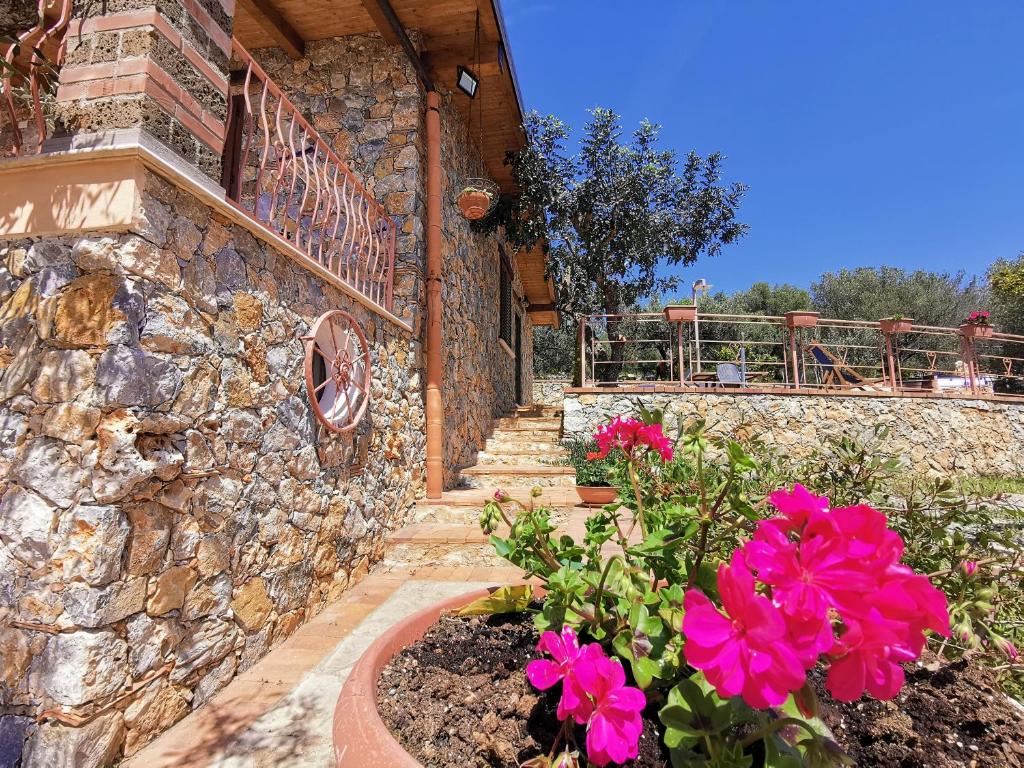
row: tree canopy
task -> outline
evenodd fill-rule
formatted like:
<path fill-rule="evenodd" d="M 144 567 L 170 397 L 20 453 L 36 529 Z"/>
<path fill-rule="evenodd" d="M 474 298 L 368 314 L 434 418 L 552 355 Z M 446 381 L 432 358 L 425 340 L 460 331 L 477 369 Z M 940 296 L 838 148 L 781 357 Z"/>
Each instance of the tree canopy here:
<path fill-rule="evenodd" d="M 873 321 L 896 315 L 912 318 L 919 324 L 952 327 L 957 326 L 971 311 L 983 308 L 987 298 L 985 288 L 975 279 L 967 279 L 962 271 L 954 274 L 930 272 L 921 270 L 911 272 L 895 267 L 884 266 L 877 268 L 864 267 L 825 273 L 811 287 L 814 309 L 829 318 Z"/>
<path fill-rule="evenodd" d="M 1013 260 L 999 259 L 990 266 L 987 275 L 990 292 L 992 322 L 1002 331 L 1024 335 L 1024 251 Z"/>
<path fill-rule="evenodd" d="M 660 268 L 691 263 L 703 254 L 713 255 L 745 234 L 747 227 L 735 218 L 746 186 L 722 183 L 722 156 L 716 152 L 705 158 L 691 151 L 680 164 L 675 151 L 658 148 L 659 127 L 645 120 L 627 138 L 617 114 L 598 107 L 584 128 L 577 153 L 567 151 L 568 126 L 556 117 L 531 114 L 526 118 L 527 147 L 509 157 L 520 195 L 505 203 L 494 222 L 503 224 L 510 239 L 519 247 L 530 247 L 542 239 L 547 244 L 549 271 L 556 283 L 560 310 L 571 316 L 602 310 L 613 314 L 651 295 L 673 290 L 679 280 Z"/>

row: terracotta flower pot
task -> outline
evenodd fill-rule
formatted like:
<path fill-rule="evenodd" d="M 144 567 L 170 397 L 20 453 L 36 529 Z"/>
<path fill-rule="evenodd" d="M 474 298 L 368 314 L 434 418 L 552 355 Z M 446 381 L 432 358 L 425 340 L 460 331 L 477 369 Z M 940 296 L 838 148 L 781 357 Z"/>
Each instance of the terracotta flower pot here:
<path fill-rule="evenodd" d="M 914 319 L 906 318 L 897 319 L 891 318 L 879 320 L 881 332 L 889 334 L 904 333 L 910 332 Z"/>
<path fill-rule="evenodd" d="M 786 324 L 788 328 L 814 327 L 817 325 L 820 313 L 808 311 L 792 311 L 785 313 Z"/>
<path fill-rule="evenodd" d="M 666 320 L 670 322 L 693 322 L 696 320 L 697 310 L 695 306 L 689 305 L 668 305 L 663 310 Z"/>
<path fill-rule="evenodd" d="M 994 326 L 990 324 L 983 324 L 963 323 L 959 329 L 962 335 L 969 338 L 991 338 L 995 330 Z"/>
<path fill-rule="evenodd" d="M 576 485 L 575 488 L 578 495 L 583 503 L 589 505 L 599 506 L 611 503 L 617 498 L 619 491 L 618 487 L 600 486 L 584 486 Z"/>
<path fill-rule="evenodd" d="M 463 215 L 466 219 L 471 221 L 478 220 L 484 217 L 490 208 L 491 202 L 491 198 L 484 192 L 476 190 L 466 190 L 461 193 L 458 198 L 458 203 Z"/>
<path fill-rule="evenodd" d="M 385 632 L 367 649 L 353 667 L 340 693 L 335 710 L 332 730 L 336 764 L 340 768 L 422 768 L 419 762 L 404 750 L 381 719 L 377 709 L 377 683 L 382 669 L 402 650 L 420 639 L 438 620 L 442 613 L 456 610 L 491 593 L 491 589 L 481 589 L 436 603 L 400 621 Z"/>

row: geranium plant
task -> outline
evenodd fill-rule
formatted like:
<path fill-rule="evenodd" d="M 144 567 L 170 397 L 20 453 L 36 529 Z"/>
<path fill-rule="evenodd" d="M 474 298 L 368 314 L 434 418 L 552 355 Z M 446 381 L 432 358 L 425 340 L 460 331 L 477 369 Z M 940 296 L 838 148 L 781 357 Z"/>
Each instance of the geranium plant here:
<path fill-rule="evenodd" d="M 758 463 L 735 441 L 709 437 L 700 421 L 671 440 L 664 432 L 662 413 L 642 411 L 640 419 L 618 418 L 597 430 L 594 460 L 611 458 L 623 486 L 622 502 L 606 506 L 588 519 L 582 542 L 555 531 L 548 508 L 536 504 L 540 488 L 524 503 L 502 494 L 486 505 L 480 519 L 498 553 L 544 583 L 543 604 L 534 620 L 542 634 L 538 650 L 547 657 L 530 663 L 526 675 L 539 690 L 562 685 L 557 715 L 563 726 L 551 751 L 528 762 L 533 767 L 584 765 L 606 766 L 636 757 L 642 726 L 640 712 L 658 716 L 674 766 L 752 766 L 781 766 L 849 764 L 816 714 L 818 705 L 807 675 L 817 666 L 825 670 L 828 692 L 845 702 L 866 694 L 885 699 L 893 698 L 904 683 L 901 664 L 919 657 L 928 634 L 950 635 L 945 595 L 901 561 L 905 544 L 881 512 L 866 505 L 839 507 L 797 485 L 758 499 Z M 522 609 L 524 593 L 518 590 L 513 602 Z"/>
<path fill-rule="evenodd" d="M 596 441 L 592 440 L 575 440 L 570 442 L 565 446 L 567 450 L 566 463 L 574 468 L 576 475 L 576 484 L 581 486 L 598 487 L 606 487 L 611 485 L 608 477 L 613 468 L 615 463 L 613 459 L 606 457 L 602 459 L 593 455 L 599 449 Z"/>
<path fill-rule="evenodd" d="M 981 326 L 990 324 L 990 313 L 987 311 L 980 310 L 982 311 L 972 311 L 963 322 L 970 325 L 979 325 Z"/>

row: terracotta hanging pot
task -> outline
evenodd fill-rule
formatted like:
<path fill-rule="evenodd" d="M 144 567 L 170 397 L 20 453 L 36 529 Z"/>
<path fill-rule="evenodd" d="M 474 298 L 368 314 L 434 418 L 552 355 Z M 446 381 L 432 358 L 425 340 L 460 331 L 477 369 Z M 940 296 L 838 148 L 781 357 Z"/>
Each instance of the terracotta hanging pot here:
<path fill-rule="evenodd" d="M 493 197 L 486 191 L 474 188 L 466 188 L 460 194 L 457 201 L 464 217 L 470 221 L 474 221 L 484 218 L 490 210 Z"/>

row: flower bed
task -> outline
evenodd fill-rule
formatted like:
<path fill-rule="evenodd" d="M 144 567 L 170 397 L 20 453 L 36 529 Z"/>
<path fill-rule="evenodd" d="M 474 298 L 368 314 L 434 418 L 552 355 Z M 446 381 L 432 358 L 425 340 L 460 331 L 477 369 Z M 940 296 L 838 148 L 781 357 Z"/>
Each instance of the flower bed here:
<path fill-rule="evenodd" d="M 709 436 L 701 422 L 678 428 L 675 441 L 664 430 L 662 413 L 641 410 L 639 419 L 617 419 L 597 431 L 592 459 L 611 461 L 606 478 L 622 489 L 619 501 L 591 514 L 579 542 L 557 529 L 537 487 L 522 502 L 498 491 L 479 517 L 497 552 L 543 584 L 543 591 L 522 585 L 497 591 L 463 609 L 462 614 L 510 614 L 464 624 L 445 618 L 424 641 L 398 661 L 381 683 L 381 707 L 391 706 L 396 731 L 430 765 L 514 764 L 532 768 L 571 768 L 627 764 L 720 768 L 852 765 L 844 745 L 855 752 L 875 724 L 856 712 L 890 713 L 879 720 L 908 723 L 907 675 L 935 687 L 941 675 L 924 675 L 915 665 L 931 642 L 940 666 L 970 650 L 1019 693 L 1021 584 L 1020 542 L 995 539 L 985 510 L 941 480 L 924 489 L 900 474 L 900 463 L 847 440 L 798 467 L 773 454 L 758 456 L 733 439 Z M 1000 710 L 983 729 L 993 750 L 1015 742 L 1020 723 L 1007 698 L 993 689 L 988 701 Z M 972 727 L 964 716 L 965 694 L 950 690 L 946 699 L 959 699 L 958 709 L 921 705 L 933 723 L 920 732 L 959 734 Z M 425 686 L 438 701 L 425 717 L 411 717 L 412 693 Z M 531 658 L 523 615 L 535 598 L 536 657 Z M 859 724 L 844 737 L 829 725 Z M 911 732 L 909 747 L 923 747 Z M 897 477 L 903 496 L 891 490 Z"/>
<path fill-rule="evenodd" d="M 548 749 L 557 734 L 558 691 L 539 692 L 530 684 L 524 669 L 539 654 L 534 650 L 539 638 L 528 613 L 492 617 L 444 618 L 419 641 L 403 651 L 384 668 L 377 687 L 377 705 L 385 723 L 404 748 L 423 765 L 444 768 L 479 766 L 514 768 Z M 940 666 L 915 664 L 908 668 L 907 683 L 893 703 L 865 699 L 846 705 L 828 701 L 821 674 L 811 677 L 823 701 L 823 719 L 835 735 L 838 745 L 862 766 L 927 765 L 940 768 L 969 765 L 1014 768 L 1024 765 L 1024 717 L 997 689 L 991 672 L 961 660 Z M 669 766 L 655 704 L 644 713 L 638 760 L 628 762 L 629 766 Z M 586 740 L 582 726 L 574 736 L 581 744 Z"/>

